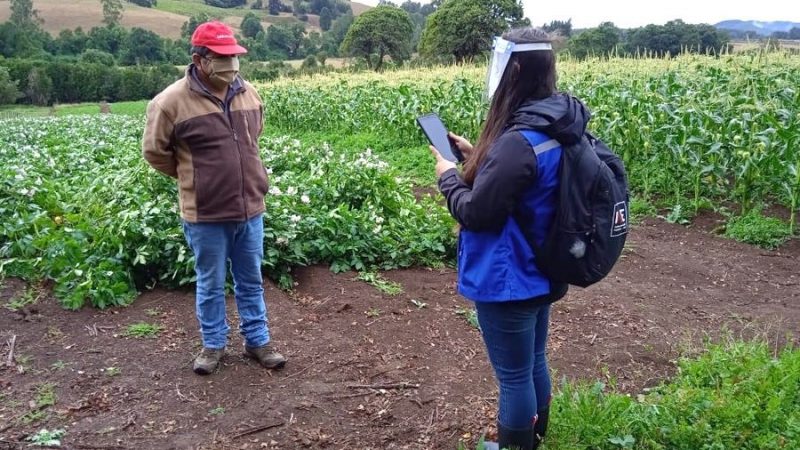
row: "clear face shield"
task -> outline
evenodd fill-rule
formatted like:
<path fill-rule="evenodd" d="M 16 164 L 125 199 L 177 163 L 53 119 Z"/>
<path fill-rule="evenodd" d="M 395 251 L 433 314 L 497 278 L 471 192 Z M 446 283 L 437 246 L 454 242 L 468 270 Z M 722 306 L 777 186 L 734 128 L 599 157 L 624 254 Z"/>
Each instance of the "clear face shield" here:
<path fill-rule="evenodd" d="M 512 54 L 516 52 L 533 51 L 552 51 L 552 47 L 550 43 L 529 43 L 517 44 L 499 37 L 494 37 L 492 55 L 487 76 L 486 95 L 487 101 L 492 98 L 498 87 L 506 68 Z"/>

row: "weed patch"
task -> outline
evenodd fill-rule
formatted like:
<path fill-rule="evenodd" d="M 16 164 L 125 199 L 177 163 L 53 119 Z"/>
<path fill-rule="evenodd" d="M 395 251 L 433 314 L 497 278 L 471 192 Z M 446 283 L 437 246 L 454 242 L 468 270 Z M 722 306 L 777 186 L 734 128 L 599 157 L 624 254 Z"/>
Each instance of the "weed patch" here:
<path fill-rule="evenodd" d="M 731 218 L 726 227 L 725 236 L 739 241 L 759 246 L 766 249 L 775 249 L 787 241 L 792 235 L 789 224 L 785 223 L 779 219 L 764 216 L 759 209 L 755 209 L 742 216 Z"/>
<path fill-rule="evenodd" d="M 130 337 L 143 338 L 155 338 L 163 328 L 159 325 L 145 322 L 139 322 L 141 323 L 132 324 L 127 327 L 123 335 Z"/>

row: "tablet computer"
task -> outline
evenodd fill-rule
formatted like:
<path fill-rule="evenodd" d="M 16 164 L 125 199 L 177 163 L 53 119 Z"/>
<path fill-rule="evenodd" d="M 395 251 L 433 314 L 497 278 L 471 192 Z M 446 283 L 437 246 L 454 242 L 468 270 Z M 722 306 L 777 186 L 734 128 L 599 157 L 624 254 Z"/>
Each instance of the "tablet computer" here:
<path fill-rule="evenodd" d="M 429 141 L 439 152 L 445 159 L 454 162 L 459 162 L 464 160 L 463 156 L 453 142 L 448 136 L 448 131 L 437 114 L 426 114 L 417 118 L 417 122 Z"/>

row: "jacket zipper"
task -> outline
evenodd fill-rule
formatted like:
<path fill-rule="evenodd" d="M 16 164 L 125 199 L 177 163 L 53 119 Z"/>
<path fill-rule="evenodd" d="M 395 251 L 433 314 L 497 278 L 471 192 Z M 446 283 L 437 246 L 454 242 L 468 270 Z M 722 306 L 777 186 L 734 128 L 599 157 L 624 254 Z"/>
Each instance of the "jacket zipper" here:
<path fill-rule="evenodd" d="M 213 99 L 222 110 L 223 114 L 226 118 L 230 130 L 237 148 L 237 154 L 240 164 L 240 180 L 242 204 L 244 209 L 244 213 L 243 220 L 247 221 L 248 215 L 244 184 L 244 170 L 240 144 L 238 139 L 238 135 L 234 129 L 230 115 L 230 111 L 226 111 L 225 103 L 216 97 L 206 93 L 208 97 Z"/>

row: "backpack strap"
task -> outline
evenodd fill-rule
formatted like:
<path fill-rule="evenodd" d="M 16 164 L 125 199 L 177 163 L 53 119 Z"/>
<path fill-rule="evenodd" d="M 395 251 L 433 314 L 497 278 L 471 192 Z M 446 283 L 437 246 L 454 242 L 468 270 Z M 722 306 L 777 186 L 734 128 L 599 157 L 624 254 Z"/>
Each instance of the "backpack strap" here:
<path fill-rule="evenodd" d="M 520 129 L 518 128 L 514 131 L 519 131 L 528 141 L 537 157 L 542 154 L 559 147 L 563 148 L 561 143 L 541 132 L 528 129 Z M 534 218 L 523 216 L 518 208 L 512 215 L 530 248 L 533 252 L 535 257 L 543 253 L 542 247 L 536 243 L 533 233 L 533 226 Z M 567 284 L 550 281 L 550 296 L 554 299 L 558 299 L 564 296 L 568 288 Z"/>
<path fill-rule="evenodd" d="M 545 134 L 539 131 L 519 127 L 515 127 L 511 130 L 520 132 L 532 147 L 534 152 L 537 157 L 544 153 L 563 146 L 556 140 L 551 138 Z M 536 243 L 532 234 L 533 222 L 533 218 L 523 216 L 518 209 L 512 215 L 516 221 L 528 243 L 533 250 L 534 254 L 538 252 L 540 247 Z"/>

